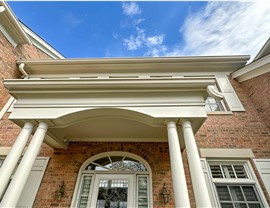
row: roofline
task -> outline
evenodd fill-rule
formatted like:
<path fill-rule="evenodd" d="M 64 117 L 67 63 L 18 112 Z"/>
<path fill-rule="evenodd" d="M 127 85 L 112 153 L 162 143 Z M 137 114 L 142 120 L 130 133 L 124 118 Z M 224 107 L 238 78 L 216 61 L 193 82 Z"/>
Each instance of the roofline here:
<path fill-rule="evenodd" d="M 270 36 L 268 39 L 261 49 L 256 56 L 253 61 L 255 61 L 261 58 L 270 53 Z"/>
<path fill-rule="evenodd" d="M 55 60 L 49 59 L 40 59 L 22 60 L 18 60 L 17 62 L 18 64 L 22 63 L 29 64 L 36 64 L 59 65 L 64 64 L 62 65 L 69 64 L 77 64 L 106 63 L 118 63 L 118 64 L 130 62 L 130 63 L 135 62 L 149 62 L 155 63 L 158 62 L 164 62 L 162 63 L 171 62 L 189 62 L 187 63 L 200 62 L 207 63 L 207 62 L 211 63 L 215 62 L 220 63 L 245 62 L 249 60 L 250 56 L 248 55 L 235 55 L 231 56 L 190 56 L 168 57 L 134 57 L 100 58 L 79 58 L 59 59 Z"/>
<path fill-rule="evenodd" d="M 174 76 L 192 75 L 205 76 L 219 74 L 227 75 L 236 70 L 245 66 L 249 56 L 189 56 L 187 57 L 154 57 L 132 58 L 104 58 L 82 59 L 66 59 L 46 60 L 42 59 L 36 60 L 18 60 L 17 63 L 19 65 L 23 64 L 25 72 L 29 75 L 30 78 L 47 77 L 85 77 L 101 75 L 109 76 L 114 75 L 147 75 L 151 74 L 156 76 L 174 74 Z"/>
<path fill-rule="evenodd" d="M 14 37 L 12 37 L 14 43 L 11 43 L 15 46 L 14 47 L 19 44 L 27 44 L 32 45 L 32 43 L 30 39 L 26 33 L 23 29 L 21 25 L 16 17 L 8 5 L 5 1 L 0 1 L 0 6 L 3 6 L 4 8 L 4 12 L 3 10 L 0 14 L 3 19 L 4 22 L 6 27 L 5 29 L 7 33 Z M 15 28 L 15 33 L 12 33 L 10 32 L 14 30 Z"/>
<path fill-rule="evenodd" d="M 65 59 L 65 57 L 55 49 L 43 39 L 23 23 L 21 22 L 20 24 L 31 40 L 33 44 L 34 45 L 41 50 L 54 59 Z"/>
<path fill-rule="evenodd" d="M 267 55 L 255 61 L 236 71 L 232 73 L 232 78 L 236 79 L 240 82 L 242 82 L 256 77 L 266 73 L 270 72 L 270 54 Z"/>

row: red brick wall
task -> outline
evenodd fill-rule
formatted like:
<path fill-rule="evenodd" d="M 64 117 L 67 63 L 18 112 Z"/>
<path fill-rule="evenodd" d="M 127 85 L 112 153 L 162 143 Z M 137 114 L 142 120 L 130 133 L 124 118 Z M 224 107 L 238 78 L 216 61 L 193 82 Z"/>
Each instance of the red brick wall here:
<path fill-rule="evenodd" d="M 252 100 L 257 110 L 264 121 L 269 130 L 270 128 L 270 72 L 267 73 L 259 76 L 249 80 L 242 82 L 242 84 L 249 96 Z"/>
<path fill-rule="evenodd" d="M 3 82 L 4 79 L 19 78 L 21 75 L 16 64 L 16 60 L 21 59 L 49 59 L 50 57 L 39 49 L 32 45 L 18 45 L 15 49 L 0 31 L 0 93 L 0 109 L 2 109 L 10 97 L 8 90 L 4 87 Z M 11 146 L 16 138 L 19 132 L 20 132 L 20 128 L 16 125 L 7 119 L 9 114 L 6 114 L 0 121 L 0 146 Z"/>
<path fill-rule="evenodd" d="M 127 143 L 119 142 L 93 142 L 91 143 L 85 142 L 79 143 L 70 143 L 67 150 L 56 149 L 50 161 L 41 186 L 35 202 L 34 207 L 70 207 L 78 173 L 81 166 L 88 158 L 97 154 L 109 151 L 121 151 L 135 154 L 143 158 L 148 162 L 152 169 L 153 189 L 153 200 L 155 203 L 155 207 L 174 207 L 173 202 L 173 196 L 171 176 L 170 168 L 168 147 L 167 143 L 141 143 L 131 142 Z M 164 183 L 166 183 L 171 194 L 170 204 L 166 206 L 160 204 L 161 200 L 160 193 Z M 65 196 L 59 201 L 55 198 L 55 192 L 64 179 L 66 186 Z"/>
<path fill-rule="evenodd" d="M 242 87 L 242 85 L 234 80 L 232 83 L 235 90 L 245 109 L 245 112 L 235 112 L 231 115 L 210 115 L 204 124 L 196 135 L 197 142 L 198 148 L 251 148 L 256 158 L 265 158 L 270 159 L 270 132 L 266 125 L 264 121 L 258 112 L 254 104 L 246 92 L 245 88 Z M 270 198 L 268 195 L 260 177 L 252 161 L 251 163 L 255 172 L 269 204 L 270 204 Z"/>

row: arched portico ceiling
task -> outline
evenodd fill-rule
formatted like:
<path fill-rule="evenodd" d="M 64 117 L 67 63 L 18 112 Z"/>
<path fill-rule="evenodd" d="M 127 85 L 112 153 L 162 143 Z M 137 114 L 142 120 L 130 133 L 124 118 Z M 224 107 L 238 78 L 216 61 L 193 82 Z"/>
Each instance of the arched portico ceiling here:
<path fill-rule="evenodd" d="M 179 119 L 172 117 L 173 118 L 165 117 L 154 117 L 135 110 L 136 109 L 131 110 L 119 108 L 97 108 L 95 109 L 91 109 L 75 112 L 58 118 L 53 120 L 48 120 L 51 122 L 51 126 L 48 131 L 48 135 L 55 141 L 59 141 L 61 143 L 76 142 L 99 141 L 114 142 L 118 141 L 131 142 L 167 142 L 167 132 L 166 121 L 169 119 L 173 119 L 177 122 Z M 194 124 L 194 129 L 196 132 L 205 119 L 205 116 L 200 118 L 192 119 Z M 179 126 L 179 131 L 181 136 L 181 129 Z M 180 141 L 182 142 L 182 138 L 180 137 Z"/>

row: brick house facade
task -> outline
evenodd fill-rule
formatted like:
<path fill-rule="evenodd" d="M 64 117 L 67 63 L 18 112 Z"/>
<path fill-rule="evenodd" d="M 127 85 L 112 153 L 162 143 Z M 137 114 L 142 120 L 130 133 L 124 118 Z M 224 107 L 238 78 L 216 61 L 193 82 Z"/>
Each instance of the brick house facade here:
<path fill-rule="evenodd" d="M 7 178 L 5 173 L 12 170 L 2 191 L 0 207 L 93 207 L 190 207 L 269 207 L 270 201 L 270 140 L 269 83 L 270 73 L 269 40 L 254 61 L 246 66 L 248 56 L 197 57 L 70 60 L 66 59 L 25 26 L 18 22 L 6 3 L 0 3 L 5 12 L 0 13 L 1 23 L 8 26 L 0 33 L 1 75 L 1 85 L 0 156 L 1 162 L 0 177 Z M 17 164 L 20 157 L 19 167 L 13 172 L 10 164 Z M 11 18 L 16 20 L 13 28 L 8 27 Z M 16 161 L 12 148 L 16 153 L 20 149 L 21 153 Z M 114 191 L 122 193 L 121 197 L 111 196 Z M 13 107 L 11 95 L 17 100 Z M 23 139 L 28 145 L 17 144 Z M 22 38 L 15 36 L 13 30 L 20 34 Z M 9 158 L 9 164 L 4 163 Z"/>

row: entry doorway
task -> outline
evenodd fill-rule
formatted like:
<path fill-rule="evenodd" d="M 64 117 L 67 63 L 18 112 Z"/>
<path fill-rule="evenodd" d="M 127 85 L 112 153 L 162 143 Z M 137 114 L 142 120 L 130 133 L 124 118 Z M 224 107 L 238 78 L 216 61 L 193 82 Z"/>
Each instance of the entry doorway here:
<path fill-rule="evenodd" d="M 151 184 L 151 171 L 149 165 L 142 159 L 130 153 L 118 152 L 107 152 L 95 156 L 89 159 L 82 165 L 77 182 L 71 207 L 86 208 L 148 208 L 152 207 Z"/>

